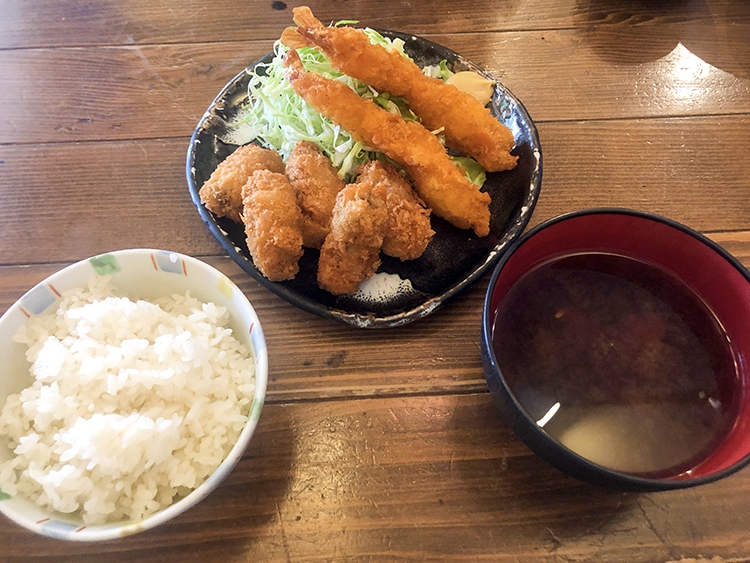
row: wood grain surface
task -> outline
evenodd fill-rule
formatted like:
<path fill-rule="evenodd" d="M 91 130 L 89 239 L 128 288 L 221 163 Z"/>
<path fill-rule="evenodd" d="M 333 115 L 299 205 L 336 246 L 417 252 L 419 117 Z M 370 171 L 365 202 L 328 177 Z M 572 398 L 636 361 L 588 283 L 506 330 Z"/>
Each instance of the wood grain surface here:
<path fill-rule="evenodd" d="M 37 536 L 0 517 L 0 562 L 210 562 L 423 561 L 728 563 L 750 560 L 750 469 L 696 489 L 650 494 L 621 493 L 589 486 L 564 475 L 530 452 L 503 422 L 486 389 L 480 358 L 480 324 L 487 277 L 428 317 L 398 329 L 365 331 L 307 314 L 269 292 L 228 258 L 199 217 L 185 184 L 185 158 L 190 135 L 209 104 L 229 80 L 271 49 L 300 2 L 245 1 L 171 2 L 136 0 L 0 0 L 0 309 L 4 311 L 29 288 L 63 266 L 95 254 L 131 247 L 165 248 L 202 258 L 228 275 L 253 302 L 267 337 L 270 363 L 267 403 L 247 453 L 225 482 L 198 506 L 156 529 L 119 540 L 93 544 L 69 543 Z M 553 0 L 315 1 L 307 3 L 323 22 L 352 18 L 367 26 L 415 33 L 447 46 L 488 69 L 524 103 L 539 129 L 544 161 L 542 189 L 531 225 L 570 211 L 605 206 L 639 209 L 669 217 L 705 234 L 750 267 L 750 3 L 733 0 Z"/>

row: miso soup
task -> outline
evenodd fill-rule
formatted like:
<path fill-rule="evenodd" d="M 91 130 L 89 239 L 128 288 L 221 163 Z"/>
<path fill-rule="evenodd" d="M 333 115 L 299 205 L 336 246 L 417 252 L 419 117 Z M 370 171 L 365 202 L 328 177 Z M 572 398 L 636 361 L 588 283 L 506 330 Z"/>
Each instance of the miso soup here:
<path fill-rule="evenodd" d="M 731 429 L 739 403 L 739 386 L 731 343 L 712 311 L 690 288 L 666 270 L 626 257 L 602 252 L 562 256 L 539 266 L 524 275 L 499 303 L 492 338 L 499 367 L 520 403 L 543 430 L 575 452 L 597 464 L 622 472 L 651 477 L 677 476 L 700 463 L 715 444 Z"/>

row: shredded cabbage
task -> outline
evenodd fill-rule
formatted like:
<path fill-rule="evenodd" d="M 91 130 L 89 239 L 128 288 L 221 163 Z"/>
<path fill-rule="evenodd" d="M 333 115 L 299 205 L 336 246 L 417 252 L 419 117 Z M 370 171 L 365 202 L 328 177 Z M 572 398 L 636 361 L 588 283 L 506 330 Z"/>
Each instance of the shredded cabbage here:
<path fill-rule="evenodd" d="M 250 76 L 248 86 L 248 105 L 228 127 L 242 130 L 243 142 L 257 141 L 278 151 L 285 161 L 298 141 L 304 140 L 313 142 L 329 157 L 341 178 L 350 179 L 355 176 L 358 167 L 368 161 L 387 157 L 369 147 L 354 140 L 350 134 L 316 111 L 294 92 L 284 74 L 283 56 L 289 49 L 278 40 L 274 45 L 274 58 L 268 63 L 261 63 L 248 70 Z M 338 71 L 321 52 L 314 48 L 302 48 L 297 50 L 303 65 L 306 70 L 346 84 L 362 97 L 371 100 L 389 112 L 399 115 L 406 121 L 419 121 L 418 117 L 410 110 L 407 99 L 384 92 L 378 92 L 369 86 Z M 480 187 L 485 179 L 484 170 L 474 160 L 467 157 L 451 157 L 457 165 L 463 167 L 470 181 Z M 379 44 L 408 58 L 404 50 L 404 42 L 397 38 L 392 40 L 369 28 L 364 28 L 372 43 Z M 441 78 L 446 79 L 451 73 L 444 60 L 438 66 Z"/>
<path fill-rule="evenodd" d="M 447 61 L 444 59 L 439 62 L 439 65 L 433 65 L 427 66 L 423 68 L 423 73 L 428 76 L 435 78 L 439 78 L 446 82 L 454 73 L 447 67 Z"/>
<path fill-rule="evenodd" d="M 464 156 L 451 156 L 453 163 L 458 166 L 463 167 L 465 174 L 472 184 L 481 187 L 484 183 L 486 179 L 486 173 L 484 169 L 477 161 L 470 157 Z"/>

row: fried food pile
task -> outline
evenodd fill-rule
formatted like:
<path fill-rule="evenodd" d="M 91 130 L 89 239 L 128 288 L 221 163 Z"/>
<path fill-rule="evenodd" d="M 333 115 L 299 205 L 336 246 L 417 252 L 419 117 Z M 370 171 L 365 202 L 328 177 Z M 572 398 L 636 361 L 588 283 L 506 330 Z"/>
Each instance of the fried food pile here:
<path fill-rule="evenodd" d="M 468 180 L 463 170 L 456 166 L 433 131 L 442 131 L 447 146 L 476 159 L 487 171 L 511 170 L 516 164 L 513 134 L 476 99 L 441 80 L 426 76 L 413 61 L 372 42 L 363 31 L 346 26 L 324 27 L 305 6 L 293 9 L 296 27 L 286 28 L 280 40 L 291 49 L 283 56 L 284 74 L 292 89 L 313 109 L 349 133 L 353 139 L 382 154 L 400 167 L 378 160 L 362 165 L 354 182 L 345 184 L 329 160 L 313 142 L 300 141 L 284 163 L 277 152 L 251 144 L 240 147 L 220 164 L 199 192 L 202 202 L 215 215 L 244 223 L 249 252 L 261 273 L 274 282 L 293 278 L 298 272 L 298 262 L 305 247 L 320 249 L 317 280 L 320 287 L 336 295 L 355 292 L 379 267 L 381 252 L 405 261 L 420 257 L 435 233 L 430 226 L 431 211 L 460 229 L 472 229 L 479 238 L 489 234 L 489 197 Z M 405 98 L 422 123 L 406 120 L 357 95 L 347 84 L 305 69 L 295 48 L 316 48 L 340 71 L 378 90 Z"/>
<path fill-rule="evenodd" d="M 360 283 L 373 275 L 380 264 L 380 252 L 404 260 L 417 258 L 424 252 L 434 233 L 430 226 L 430 212 L 393 165 L 375 160 L 363 166 L 355 182 L 348 185 L 340 179 L 330 161 L 313 143 L 302 141 L 296 145 L 285 165 L 276 151 L 251 144 L 240 147 L 220 164 L 199 192 L 203 204 L 217 216 L 244 223 L 248 249 L 258 270 L 272 282 L 293 279 L 299 271 L 298 263 L 304 247 L 319 248 L 318 281 L 320 287 L 336 295 L 356 292 Z"/>

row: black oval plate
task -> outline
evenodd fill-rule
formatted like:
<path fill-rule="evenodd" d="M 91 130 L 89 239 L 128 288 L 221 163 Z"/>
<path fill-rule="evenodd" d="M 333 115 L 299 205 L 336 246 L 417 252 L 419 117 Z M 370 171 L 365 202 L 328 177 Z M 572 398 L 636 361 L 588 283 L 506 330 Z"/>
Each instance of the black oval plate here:
<path fill-rule="evenodd" d="M 363 301 L 350 296 L 335 296 L 319 288 L 316 282 L 318 250 L 306 249 L 300 261 L 300 270 L 295 279 L 283 282 L 271 282 L 256 269 L 247 249 L 243 226 L 225 218 L 218 218 L 206 209 L 200 201 L 199 190 L 221 161 L 238 147 L 220 141 L 228 122 L 247 99 L 248 74 L 257 64 L 269 62 L 274 56 L 271 52 L 236 76 L 216 97 L 199 123 L 189 143 L 186 171 L 191 196 L 203 220 L 231 258 L 250 275 L 271 291 L 304 310 L 321 316 L 339 320 L 362 328 L 391 327 L 406 324 L 433 312 L 451 298 L 468 288 L 492 268 L 509 245 L 524 229 L 530 219 L 539 194 L 542 175 L 542 155 L 536 128 L 524 106 L 512 93 L 481 68 L 447 48 L 413 35 L 378 29 L 385 37 L 402 39 L 405 43 L 404 49 L 420 67 L 437 64 L 444 58 L 453 71 L 472 70 L 494 81 L 496 86 L 491 105 L 492 113 L 513 131 L 517 143 L 513 153 L 519 157 L 517 166 L 513 170 L 488 174 L 483 189 L 491 195 L 490 235 L 477 238 L 472 231 L 459 229 L 432 214 L 432 227 L 436 234 L 421 258 L 404 262 L 383 255 L 378 272 L 394 274 L 409 281 L 415 290 L 384 301 Z"/>

